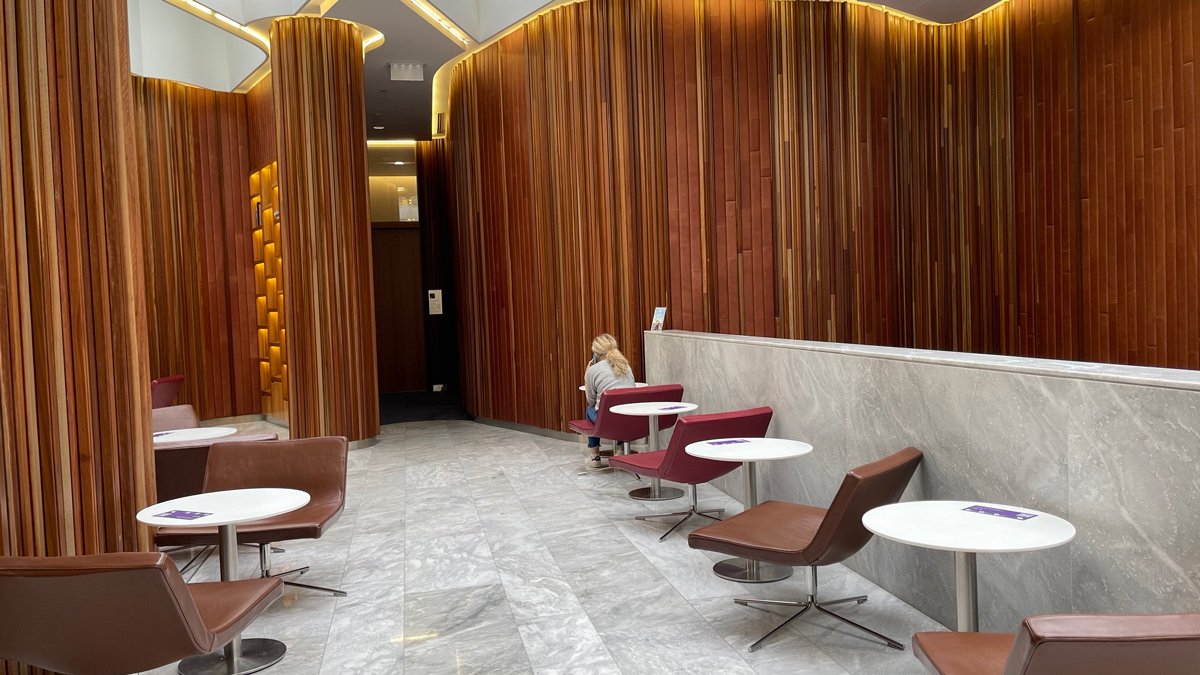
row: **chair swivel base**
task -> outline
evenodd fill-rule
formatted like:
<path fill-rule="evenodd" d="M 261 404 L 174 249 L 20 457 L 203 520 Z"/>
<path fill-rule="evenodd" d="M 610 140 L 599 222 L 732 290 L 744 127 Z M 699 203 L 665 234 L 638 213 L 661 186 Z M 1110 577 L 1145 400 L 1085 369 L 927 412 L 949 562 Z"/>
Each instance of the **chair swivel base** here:
<path fill-rule="evenodd" d="M 644 521 L 651 519 L 677 517 L 682 516 L 682 518 L 671 527 L 667 532 L 660 536 L 659 541 L 663 540 L 681 526 L 695 516 L 699 516 L 717 521 L 721 520 L 714 515 L 723 513 L 724 509 L 713 509 L 705 511 L 701 511 L 691 508 L 685 511 L 664 514 L 644 515 L 635 516 L 635 520 Z"/>
<path fill-rule="evenodd" d="M 178 669 L 179 675 L 245 675 L 263 670 L 279 662 L 286 654 L 286 645 L 281 641 L 265 638 L 241 639 L 241 655 L 234 668 L 228 668 L 225 655 L 222 651 L 187 658 L 179 662 Z"/>
<path fill-rule="evenodd" d="M 280 572 L 273 572 L 271 568 L 271 551 L 277 550 L 268 545 L 259 545 L 260 561 L 260 576 L 265 578 L 274 577 L 282 577 L 294 574 L 303 575 L 309 571 L 310 566 L 304 566 Z M 346 597 L 347 593 L 341 590 L 284 580 L 284 585 L 327 593 L 340 597 Z"/>
<path fill-rule="evenodd" d="M 715 575 L 727 580 L 742 583 L 771 583 L 783 580 L 793 576 L 793 567 L 742 558 L 729 558 L 714 564 L 712 569 Z"/>
<path fill-rule="evenodd" d="M 752 598 L 738 598 L 733 601 L 739 605 L 748 606 L 756 604 L 797 607 L 802 609 L 777 626 L 749 647 L 748 651 L 752 652 L 756 651 L 774 634 L 795 619 L 812 609 L 834 618 L 848 625 L 872 636 L 883 642 L 888 647 L 898 650 L 904 650 L 905 646 L 901 643 L 831 611 L 827 607 L 834 605 L 852 602 L 862 604 L 868 600 L 867 596 L 856 596 L 825 602 L 818 602 L 811 593 L 804 602 L 793 601 L 767 600 Z"/>

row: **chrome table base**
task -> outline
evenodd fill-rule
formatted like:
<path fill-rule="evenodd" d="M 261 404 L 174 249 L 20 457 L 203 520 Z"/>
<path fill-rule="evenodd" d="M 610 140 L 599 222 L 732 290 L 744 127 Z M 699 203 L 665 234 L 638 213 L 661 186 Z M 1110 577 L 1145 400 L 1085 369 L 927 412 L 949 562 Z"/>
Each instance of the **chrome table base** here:
<path fill-rule="evenodd" d="M 257 672 L 269 667 L 280 661 L 286 653 L 286 644 L 275 639 L 259 638 L 242 639 L 238 638 L 234 642 L 240 642 L 240 647 L 236 647 L 232 641 L 223 651 L 184 659 L 179 663 L 178 672 L 182 675 L 244 675 Z M 231 659 L 231 652 L 240 651 L 240 656 Z"/>

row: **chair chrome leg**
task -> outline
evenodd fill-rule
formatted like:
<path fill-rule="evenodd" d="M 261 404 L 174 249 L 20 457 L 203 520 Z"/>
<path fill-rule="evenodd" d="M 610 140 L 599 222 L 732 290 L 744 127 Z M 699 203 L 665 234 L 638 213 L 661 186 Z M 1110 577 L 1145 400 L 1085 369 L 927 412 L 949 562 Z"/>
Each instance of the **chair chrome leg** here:
<path fill-rule="evenodd" d="M 801 610 L 777 626 L 757 641 L 750 646 L 748 651 L 752 652 L 756 651 L 761 647 L 763 643 L 793 620 L 807 612 L 813 606 L 806 604 Z"/>
<path fill-rule="evenodd" d="M 860 604 L 867 602 L 869 596 L 863 595 L 859 596 L 849 597 L 831 601 L 822 602 L 821 605 L 827 607 L 839 604 L 853 602 Z"/>
<path fill-rule="evenodd" d="M 833 617 L 859 630 L 869 634 L 883 641 L 887 646 L 897 650 L 905 650 L 903 644 L 853 621 L 839 615 L 832 611 L 825 608 L 818 604 L 815 608 L 825 614 Z"/>
<path fill-rule="evenodd" d="M 737 598 L 733 600 L 738 605 L 749 606 L 756 604 L 779 606 L 801 607 L 800 611 L 785 621 L 752 645 L 748 651 L 754 652 L 770 637 L 781 628 L 808 610 L 813 608 L 842 622 L 879 639 L 888 647 L 899 650 L 906 649 L 903 644 L 840 615 L 825 607 L 852 602 L 859 604 L 865 603 L 868 599 L 866 595 L 849 597 L 822 603 L 817 600 L 817 568 L 813 565 L 810 569 L 810 586 L 809 593 L 805 601 L 793 601 L 752 598 Z"/>
<path fill-rule="evenodd" d="M 207 560 L 212 553 L 213 547 L 209 546 L 202 546 L 198 552 L 179 570 L 180 574 L 184 575 L 195 566 L 196 567 L 202 566 Z M 181 546 L 178 550 L 183 550 Z M 196 563 L 199 559 L 199 564 Z"/>
<path fill-rule="evenodd" d="M 281 577 L 296 574 L 302 575 L 306 573 L 310 570 L 310 566 L 305 566 L 280 572 L 275 572 L 268 570 L 261 576 L 268 578 Z"/>
<path fill-rule="evenodd" d="M 285 585 L 317 591 L 329 593 L 339 597 L 346 597 L 347 593 L 341 590 L 294 582 L 284 581 Z"/>
<path fill-rule="evenodd" d="M 670 518 L 683 516 L 682 520 L 679 521 L 660 537 L 660 542 L 694 516 L 701 516 L 719 521 L 720 519 L 710 514 L 723 514 L 724 509 L 710 509 L 703 511 L 698 510 L 697 495 L 697 488 L 695 484 L 689 485 L 690 497 L 690 504 L 688 510 L 663 514 L 645 515 L 635 516 L 635 520 L 643 521 L 654 518 Z"/>

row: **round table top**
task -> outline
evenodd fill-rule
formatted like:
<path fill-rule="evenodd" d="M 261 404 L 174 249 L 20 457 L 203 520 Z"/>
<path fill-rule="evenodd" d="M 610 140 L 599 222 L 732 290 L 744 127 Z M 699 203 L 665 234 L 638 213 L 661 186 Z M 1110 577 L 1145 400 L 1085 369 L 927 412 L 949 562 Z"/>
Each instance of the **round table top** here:
<path fill-rule="evenodd" d="M 1042 512 L 1008 505 L 968 501 L 911 501 L 877 507 L 863 515 L 863 523 L 866 528 L 881 537 L 920 547 L 959 552 L 1022 552 L 1053 548 L 1070 542 L 1076 534 L 1074 526 L 1062 518 Z"/>
<path fill-rule="evenodd" d="M 608 410 L 621 415 L 655 417 L 663 415 L 675 415 L 693 411 L 698 408 L 698 404 L 683 402 L 641 402 L 617 405 Z"/>
<path fill-rule="evenodd" d="M 639 388 L 649 386 L 648 383 L 642 382 L 635 382 L 634 385 L 635 388 Z M 586 391 L 586 385 L 579 385 L 579 391 Z"/>
<path fill-rule="evenodd" d="M 721 461 L 748 462 L 767 461 L 791 458 L 807 454 L 814 449 L 810 444 L 798 441 L 773 438 L 760 438 L 734 437 L 708 440 L 689 444 L 684 448 L 687 454 L 702 458 Z"/>
<path fill-rule="evenodd" d="M 183 527 L 207 527 L 259 520 L 294 511 L 306 505 L 311 496 L 305 491 L 282 488 L 253 488 L 205 493 L 174 499 L 145 508 L 136 515 L 138 521 L 149 525 Z"/>
<path fill-rule="evenodd" d="M 238 430 L 233 427 L 219 426 L 205 427 L 179 429 L 159 432 L 155 432 L 152 437 L 154 443 L 190 442 L 220 438 L 236 434 Z"/>

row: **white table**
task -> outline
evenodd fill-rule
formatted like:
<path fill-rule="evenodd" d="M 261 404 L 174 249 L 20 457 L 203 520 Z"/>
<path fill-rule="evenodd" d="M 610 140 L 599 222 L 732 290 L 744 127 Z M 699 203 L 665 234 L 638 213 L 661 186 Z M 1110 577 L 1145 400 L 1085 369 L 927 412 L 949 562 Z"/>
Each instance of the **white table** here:
<path fill-rule="evenodd" d="M 810 444 L 798 441 L 772 438 L 752 438 L 738 437 L 707 440 L 690 444 L 684 449 L 689 455 L 712 460 L 742 463 L 743 490 L 745 497 L 744 506 L 746 510 L 758 505 L 756 462 L 785 459 L 806 455 L 814 449 Z M 778 581 L 790 577 L 793 571 L 792 567 L 741 558 L 731 558 L 716 563 L 713 568 L 715 574 L 728 580 L 746 583 L 764 583 Z"/>
<path fill-rule="evenodd" d="M 649 418 L 649 452 L 655 452 L 660 449 L 658 417 L 665 415 L 677 415 L 693 411 L 698 408 L 697 404 L 682 402 L 640 402 L 614 406 L 609 409 L 613 413 L 630 416 L 643 416 Z M 673 487 L 662 487 L 660 478 L 652 478 L 650 486 L 633 490 L 627 494 L 634 499 L 653 501 L 674 499 L 684 496 L 684 490 Z"/>
<path fill-rule="evenodd" d="M 1071 542 L 1076 533 L 1074 526 L 1062 518 L 1035 510 L 993 503 L 966 501 L 911 501 L 877 507 L 863 515 L 863 525 L 877 536 L 915 546 L 955 552 L 957 630 L 971 632 L 978 631 L 978 611 L 976 553 L 1028 552 L 1052 548 Z"/>
<path fill-rule="evenodd" d="M 192 442 L 220 438 L 236 434 L 238 430 L 233 427 L 216 426 L 212 427 L 204 427 L 180 429 L 152 433 L 152 439 L 154 444 L 165 443 Z"/>
<path fill-rule="evenodd" d="M 221 581 L 229 581 L 238 579 L 238 549 L 236 529 L 238 523 L 261 520 L 293 511 L 305 506 L 310 500 L 309 494 L 299 490 L 276 488 L 257 488 L 206 493 L 170 500 L 145 508 L 137 514 L 137 520 L 148 525 L 164 527 L 218 527 Z M 179 662 L 179 672 L 183 675 L 209 675 L 222 674 L 237 675 L 256 672 L 277 663 L 286 653 L 286 645 L 278 640 L 262 638 L 242 639 L 239 635 L 224 647 L 224 652 L 191 657 Z"/>

